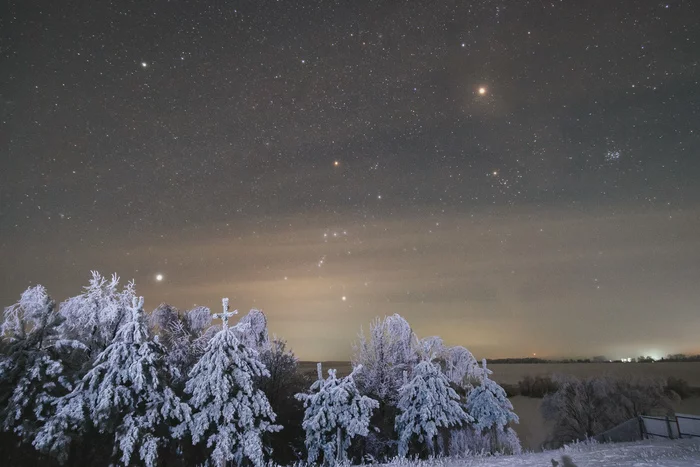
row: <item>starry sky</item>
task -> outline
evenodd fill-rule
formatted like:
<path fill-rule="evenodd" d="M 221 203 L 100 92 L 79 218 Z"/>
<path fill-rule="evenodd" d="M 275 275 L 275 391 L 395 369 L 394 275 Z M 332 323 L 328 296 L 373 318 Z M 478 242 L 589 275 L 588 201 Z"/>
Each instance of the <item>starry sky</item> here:
<path fill-rule="evenodd" d="M 31 284 L 42 283 L 58 301 L 78 293 L 93 269 L 134 280 L 149 309 L 164 301 L 185 309 L 195 304 L 219 308 L 223 295 L 238 309 L 263 308 L 272 331 L 285 338 L 302 359 L 347 359 L 357 332 L 376 315 L 403 314 L 420 336 L 441 335 L 447 343 L 465 345 L 479 357 L 604 355 L 615 357 L 700 351 L 700 4 L 694 0 L 648 1 L 607 0 L 349 1 L 134 1 L 66 2 L 9 0 L 0 9 L 0 298 L 7 307 Z"/>

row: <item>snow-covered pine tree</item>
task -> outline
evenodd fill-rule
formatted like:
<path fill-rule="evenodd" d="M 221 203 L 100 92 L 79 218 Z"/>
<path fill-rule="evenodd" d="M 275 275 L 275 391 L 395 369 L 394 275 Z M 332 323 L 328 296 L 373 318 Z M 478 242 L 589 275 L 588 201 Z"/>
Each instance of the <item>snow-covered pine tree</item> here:
<path fill-rule="evenodd" d="M 395 427 L 399 437 L 399 457 L 405 457 L 408 453 L 410 444 L 415 440 L 426 445 L 430 453 L 434 453 L 438 435 L 441 428 L 451 428 L 472 421 L 472 417 L 465 413 L 459 402 L 459 396 L 450 386 L 450 382 L 438 365 L 428 360 L 423 360 L 414 369 L 410 379 L 400 388 L 398 406 L 399 414 L 396 418 Z"/>
<path fill-rule="evenodd" d="M 66 376 L 63 365 L 54 345 L 57 340 L 57 326 L 62 322 L 54 303 L 43 286 L 39 285 L 27 289 L 21 296 L 19 302 L 5 309 L 1 331 L 4 347 L 4 353 L 0 358 L 0 421 L 2 430 L 15 432 L 26 444 L 31 444 L 36 434 L 46 419 L 53 415 L 53 405 L 56 399 L 68 393 L 72 388 L 71 380 Z"/>
<path fill-rule="evenodd" d="M 126 284 L 123 289 L 119 291 L 119 276 L 113 275 L 109 281 L 96 271 L 92 271 L 92 278 L 82 294 L 71 298 L 62 303 L 59 310 L 60 314 L 64 317 L 64 321 L 61 325 L 61 334 L 64 338 L 78 341 L 85 345 L 89 362 L 114 340 L 121 326 L 130 319 L 129 309 L 136 295 L 133 281 Z"/>
<path fill-rule="evenodd" d="M 113 453 L 125 465 L 135 463 L 135 456 L 143 464 L 149 466 L 156 465 L 160 449 L 184 435 L 190 415 L 190 407 L 178 398 L 169 386 L 174 371 L 163 357 L 164 351 L 161 345 L 150 338 L 143 310 L 143 298 L 134 299 L 113 341 L 97 356 L 93 367 L 69 395 L 60 401 L 56 417 L 45 425 L 35 443 L 37 449 L 53 451 L 64 458 L 69 438 L 65 431 L 79 431 L 88 424 L 92 424 L 98 431 L 113 437 Z"/>
<path fill-rule="evenodd" d="M 311 385 L 310 393 L 297 394 L 297 399 L 303 401 L 305 406 L 305 414 L 302 426 L 306 432 L 306 443 L 308 454 L 308 463 L 313 464 L 319 459 L 319 455 L 323 453 L 323 465 L 329 466 L 343 463 L 347 458 L 347 451 L 354 436 L 367 436 L 372 411 L 378 407 L 378 402 L 366 396 L 361 395 L 354 382 L 353 373 L 362 369 L 358 367 L 349 375 L 341 379 L 336 378 L 336 369 L 329 369 L 327 379 L 323 379 L 320 362 L 317 367 L 318 375 L 318 380 Z"/>
<path fill-rule="evenodd" d="M 369 336 L 365 337 L 363 331 L 359 335 L 359 341 L 355 348 L 355 353 L 353 359 L 353 366 L 360 369 L 356 371 L 357 384 L 363 393 L 394 406 L 398 397 L 398 391 L 402 384 L 402 376 L 404 371 L 410 371 L 418 361 L 417 348 L 418 341 L 408 322 L 397 313 L 382 319 L 378 318 L 370 324 Z"/>
<path fill-rule="evenodd" d="M 228 298 L 223 301 L 223 313 L 216 315 L 222 319 L 222 329 L 214 335 L 207 345 L 204 353 L 190 372 L 185 391 L 191 395 L 189 402 L 193 409 L 190 431 L 194 442 L 205 441 L 210 451 L 210 459 L 216 466 L 223 466 L 231 460 L 240 466 L 247 460 L 258 466 L 264 463 L 262 435 L 282 428 L 273 424 L 276 417 L 264 393 L 254 387 L 254 378 L 270 374 L 259 359 L 255 350 L 243 344 L 239 336 L 243 329 L 229 326 L 227 320 L 236 313 L 229 311 Z"/>
<path fill-rule="evenodd" d="M 505 390 L 497 383 L 488 377 L 489 371 L 486 365 L 486 359 L 482 360 L 482 373 L 479 386 L 473 388 L 467 397 L 466 405 L 468 414 L 475 419 L 473 428 L 479 433 L 490 438 L 490 452 L 520 453 L 521 447 L 517 435 L 508 425 L 510 422 L 519 423 L 518 416 L 514 413 L 512 404 L 508 399 Z"/>

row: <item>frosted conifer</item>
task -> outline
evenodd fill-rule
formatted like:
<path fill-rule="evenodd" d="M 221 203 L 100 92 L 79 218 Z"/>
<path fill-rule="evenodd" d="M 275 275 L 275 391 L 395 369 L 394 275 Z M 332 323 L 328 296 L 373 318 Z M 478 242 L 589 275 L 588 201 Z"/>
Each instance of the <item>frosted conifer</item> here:
<path fill-rule="evenodd" d="M 231 460 L 240 466 L 247 460 L 258 466 L 264 463 L 262 436 L 267 432 L 277 431 L 282 428 L 273 424 L 276 417 L 264 393 L 254 387 L 254 378 L 270 375 L 255 350 L 243 344 L 239 336 L 245 329 L 241 326 L 230 327 L 227 320 L 236 313 L 229 312 L 228 299 L 223 299 L 224 312 L 218 315 L 222 320 L 222 329 L 213 336 L 200 359 L 191 370 L 184 390 L 191 395 L 189 402 L 193 409 L 192 419 L 190 426 L 193 442 L 198 443 L 204 441 L 210 450 L 210 459 L 216 466 L 222 466 Z"/>
<path fill-rule="evenodd" d="M 436 449 L 434 445 L 440 428 L 448 428 L 461 425 L 466 422 L 473 421 L 471 417 L 465 413 L 459 402 L 459 396 L 450 386 L 449 380 L 441 371 L 438 365 L 425 359 L 414 368 L 412 376 L 399 390 L 399 400 L 397 406 L 399 413 L 395 421 L 395 428 L 399 437 L 399 457 L 405 457 L 408 453 L 410 443 L 415 439 L 420 443 L 424 443 L 431 453 Z"/>
<path fill-rule="evenodd" d="M 490 452 L 502 451 L 513 453 L 520 453 L 520 444 L 514 430 L 507 425 L 511 422 L 519 423 L 518 416 L 514 413 L 512 404 L 508 399 L 505 390 L 497 383 L 488 377 L 489 371 L 486 366 L 485 358 L 482 363 L 482 373 L 480 385 L 471 390 L 466 401 L 467 412 L 475 419 L 474 430 L 490 437 L 491 441 Z"/>
<path fill-rule="evenodd" d="M 66 444 L 70 441 L 65 432 L 69 430 L 80 430 L 88 421 L 101 432 L 114 435 L 114 453 L 124 465 L 130 465 L 136 456 L 146 466 L 156 465 L 158 458 L 158 449 L 169 443 L 172 438 L 183 437 L 190 414 L 190 408 L 178 398 L 169 386 L 174 372 L 163 358 L 164 349 L 149 337 L 143 310 L 143 299 L 134 299 L 124 323 L 119 329 L 112 343 L 97 356 L 93 367 L 71 393 L 59 403 L 57 416 L 46 425 L 34 444 L 39 449 L 57 452 L 60 457 L 65 456 Z"/>
<path fill-rule="evenodd" d="M 61 320 L 54 302 L 48 295 L 44 287 L 39 285 L 28 289 L 23 293 L 18 303 L 5 309 L 1 335 L 6 344 L 5 353 L 0 360 L 0 428 L 5 431 L 15 431 L 25 442 L 30 443 L 45 420 L 53 415 L 53 405 L 56 399 L 70 391 L 72 385 L 56 352 L 57 327 Z"/>
<path fill-rule="evenodd" d="M 340 379 L 336 378 L 336 370 L 331 368 L 328 372 L 328 378 L 322 379 L 321 364 L 318 363 L 318 380 L 312 384 L 309 394 L 305 393 L 297 394 L 297 399 L 303 401 L 305 406 L 305 414 L 302 426 L 306 432 L 306 443 L 308 454 L 308 464 L 314 464 L 323 453 L 323 465 L 336 465 L 344 462 L 347 457 L 347 451 L 354 436 L 368 436 L 371 412 L 379 406 L 378 402 L 366 396 L 362 396 L 356 386 L 352 374 Z"/>

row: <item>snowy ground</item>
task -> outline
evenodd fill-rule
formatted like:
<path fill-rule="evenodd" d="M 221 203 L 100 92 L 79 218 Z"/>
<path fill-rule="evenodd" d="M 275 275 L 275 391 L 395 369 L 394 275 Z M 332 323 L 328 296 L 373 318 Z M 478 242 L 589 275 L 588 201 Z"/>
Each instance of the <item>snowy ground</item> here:
<path fill-rule="evenodd" d="M 532 467 L 539 466 L 552 467 L 552 459 L 559 461 L 559 466 L 563 466 L 561 461 L 562 455 L 568 455 L 577 467 L 600 467 L 623 466 L 644 467 L 648 466 L 661 467 L 683 467 L 700 466 L 700 439 L 688 440 L 649 440 L 631 443 L 618 443 L 583 445 L 574 446 L 556 451 L 549 451 L 525 454 L 518 456 L 480 457 L 461 459 L 442 459 L 421 462 L 417 464 L 404 461 L 387 464 L 392 467 L 407 467 L 411 465 L 418 467 L 506 467 L 517 466 Z"/>

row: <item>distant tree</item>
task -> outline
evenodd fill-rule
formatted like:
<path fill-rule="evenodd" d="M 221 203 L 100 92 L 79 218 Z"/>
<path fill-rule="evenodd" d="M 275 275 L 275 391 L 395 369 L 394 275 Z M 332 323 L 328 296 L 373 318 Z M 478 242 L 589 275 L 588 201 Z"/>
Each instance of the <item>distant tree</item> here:
<path fill-rule="evenodd" d="M 522 380 L 518 384 L 519 393 L 524 396 L 535 398 L 541 398 L 550 393 L 556 392 L 558 388 L 557 383 L 549 376 L 544 376 L 536 375 L 534 378 L 528 375 Z"/>
<path fill-rule="evenodd" d="M 308 453 L 308 464 L 316 464 L 322 453 L 324 466 L 343 464 L 347 459 L 347 452 L 353 438 L 357 436 L 367 436 L 372 412 L 379 404 L 374 399 L 361 395 L 354 382 L 354 372 L 341 379 L 336 378 L 336 369 L 328 370 L 328 379 L 322 379 L 321 364 L 318 363 L 318 380 L 311 385 L 310 393 L 300 393 L 295 397 L 304 402 L 305 410 L 304 420 L 302 425 L 306 433 L 306 445 Z"/>
<path fill-rule="evenodd" d="M 71 428 L 80 430 L 87 426 L 93 426 L 101 433 L 108 434 L 112 441 L 114 455 L 125 465 L 133 464 L 136 457 L 143 465 L 155 466 L 164 450 L 173 446 L 173 440 L 183 437 L 190 414 L 190 408 L 179 399 L 169 386 L 175 372 L 163 357 L 165 349 L 150 338 L 143 310 L 143 298 L 134 299 L 128 315 L 121 318 L 123 322 L 112 342 L 97 356 L 93 367 L 71 393 L 59 401 L 57 416 L 47 422 L 34 443 L 40 449 L 52 451 L 59 450 L 59 457 L 65 458 L 66 440 L 66 431 Z"/>
<path fill-rule="evenodd" d="M 190 404 L 193 408 L 192 421 L 190 427 L 194 443 L 205 441 L 210 452 L 209 458 L 215 465 L 222 466 L 231 461 L 239 465 L 247 461 L 259 466 L 264 464 L 263 434 L 281 429 L 274 424 L 276 417 L 264 393 L 255 387 L 255 378 L 270 375 L 255 350 L 245 345 L 239 337 L 246 330 L 242 327 L 228 325 L 228 320 L 236 312 L 229 312 L 228 299 L 223 299 L 223 311 L 219 316 L 222 320 L 222 327 L 207 344 L 204 354 L 191 370 L 184 390 L 191 395 Z"/>
<path fill-rule="evenodd" d="M 58 338 L 57 326 L 63 321 L 57 311 L 55 302 L 51 299 L 43 286 L 39 285 L 27 289 L 21 296 L 19 302 L 5 309 L 4 320 L 0 329 L 4 345 L 3 354 L 0 358 L 0 420 L 2 430 L 15 433 L 25 444 L 31 445 L 38 431 L 45 421 L 53 415 L 55 400 L 72 390 L 72 382 L 63 365 L 56 345 Z"/>
<path fill-rule="evenodd" d="M 666 379 L 665 392 L 673 397 L 674 393 L 679 399 L 684 399 L 688 398 L 692 396 L 694 392 L 690 387 L 687 381 L 681 378 L 670 376 Z"/>
<path fill-rule="evenodd" d="M 512 403 L 508 400 L 505 390 L 494 381 L 489 378 L 485 358 L 482 363 L 482 374 L 479 385 L 470 391 L 466 401 L 467 412 L 475 421 L 473 428 L 488 440 L 488 452 L 520 453 L 521 449 L 520 443 L 514 430 L 509 427 L 509 423 L 518 423 L 519 419 L 513 410 Z"/>
<path fill-rule="evenodd" d="M 459 401 L 459 396 L 450 386 L 449 380 L 436 364 L 425 359 L 414 368 L 411 377 L 399 390 L 399 399 L 397 407 L 399 412 L 395 422 L 395 428 L 398 435 L 398 453 L 400 457 L 404 457 L 408 454 L 410 446 L 416 441 L 419 446 L 424 445 L 432 455 L 438 448 L 437 439 L 440 429 L 448 429 L 473 421 L 472 417 L 465 413 Z"/>

